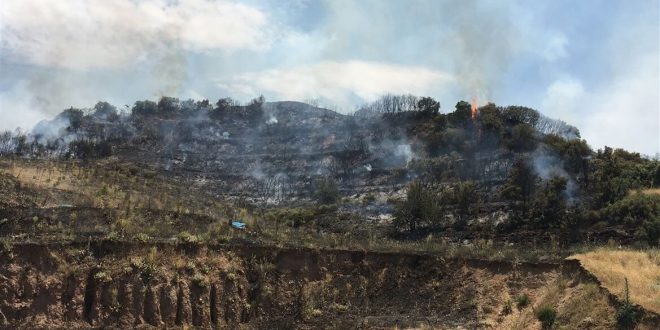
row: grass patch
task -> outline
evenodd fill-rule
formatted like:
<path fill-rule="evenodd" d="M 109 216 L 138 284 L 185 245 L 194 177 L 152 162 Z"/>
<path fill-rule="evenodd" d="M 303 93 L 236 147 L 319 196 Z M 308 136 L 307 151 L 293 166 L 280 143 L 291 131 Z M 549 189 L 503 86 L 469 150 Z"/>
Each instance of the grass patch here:
<path fill-rule="evenodd" d="M 575 255 L 570 258 L 580 260 L 584 268 L 596 276 L 604 287 L 621 299 L 625 300 L 625 277 L 629 282 L 629 293 L 631 302 L 660 314 L 660 250 L 654 249 L 645 251 L 617 250 L 606 248 L 601 248 L 591 252 Z"/>

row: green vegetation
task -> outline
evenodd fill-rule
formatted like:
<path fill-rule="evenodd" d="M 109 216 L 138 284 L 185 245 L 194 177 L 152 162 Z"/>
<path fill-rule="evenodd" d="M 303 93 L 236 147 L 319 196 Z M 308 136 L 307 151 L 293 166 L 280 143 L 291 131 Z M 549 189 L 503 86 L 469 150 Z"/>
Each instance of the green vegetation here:
<path fill-rule="evenodd" d="M 616 314 L 616 318 L 617 326 L 622 329 L 633 329 L 637 321 L 637 312 L 634 307 L 630 301 L 628 287 L 628 280 L 626 277 L 625 282 L 625 299 L 622 305 L 618 309 Z"/>
<path fill-rule="evenodd" d="M 530 303 L 530 299 L 528 295 L 526 294 L 522 294 L 516 297 L 516 305 L 519 310 L 521 310 L 528 306 Z"/>
<path fill-rule="evenodd" d="M 329 178 L 323 178 L 325 179 L 318 180 L 316 184 L 316 189 L 315 193 L 317 201 L 323 204 L 333 204 L 337 202 L 340 197 L 340 193 L 336 184 L 335 181 Z"/>
<path fill-rule="evenodd" d="M 543 306 L 539 308 L 539 309 L 536 313 L 536 315 L 537 319 L 541 322 L 543 330 L 544 329 L 551 329 L 555 321 L 557 313 L 555 309 L 553 307 L 547 306 Z"/>

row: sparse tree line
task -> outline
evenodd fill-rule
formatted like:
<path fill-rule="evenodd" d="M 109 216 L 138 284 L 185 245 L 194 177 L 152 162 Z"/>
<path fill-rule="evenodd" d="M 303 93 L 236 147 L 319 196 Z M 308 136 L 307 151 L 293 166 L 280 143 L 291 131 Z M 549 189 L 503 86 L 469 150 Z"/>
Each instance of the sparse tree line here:
<path fill-rule="evenodd" d="M 122 111 L 107 102 L 99 102 L 91 108 L 87 109 L 70 108 L 63 111 L 52 120 L 46 120 L 39 123 L 28 133 L 20 130 L 0 132 L 0 155 L 36 156 L 62 158 L 93 158 L 109 156 L 112 152 L 113 145 L 137 136 L 142 135 L 143 140 L 156 139 L 160 138 L 160 134 L 147 124 L 153 116 L 163 119 L 184 118 L 198 116 L 207 116 L 213 119 L 222 119 L 230 116 L 250 120 L 261 118 L 263 112 L 262 107 L 266 100 L 262 95 L 243 105 L 229 98 L 221 98 L 214 106 L 207 100 L 196 101 L 192 100 L 181 100 L 171 97 L 163 97 L 157 102 L 149 100 L 136 101 L 132 107 Z"/>
<path fill-rule="evenodd" d="M 391 114 L 411 112 L 419 112 L 423 113 L 434 114 L 438 112 L 440 108 L 440 103 L 430 97 L 420 97 L 408 94 L 400 95 L 386 94 L 374 101 L 363 105 L 355 111 L 355 116 L 362 117 L 367 117 L 380 116 L 386 114 Z"/>
<path fill-rule="evenodd" d="M 632 238 L 639 243 L 654 246 L 660 245 L 660 196 L 656 194 L 646 194 L 638 191 L 660 186 L 660 162 L 644 159 L 637 154 L 618 149 L 607 148 L 598 150 L 588 162 L 588 170 L 579 181 L 574 181 L 575 173 L 556 175 L 546 178 L 540 177 L 534 168 L 533 159 L 528 156 L 520 156 L 511 166 L 507 179 L 500 187 L 496 196 L 486 196 L 483 191 L 486 187 L 477 182 L 454 178 L 454 182 L 439 189 L 432 184 L 416 181 L 409 184 L 405 200 L 396 205 L 394 226 L 397 230 L 412 233 L 421 230 L 443 230 L 450 228 L 457 230 L 468 229 L 478 231 L 483 230 L 475 219 L 484 215 L 483 206 L 486 202 L 504 201 L 509 214 L 507 221 L 487 230 L 498 230 L 504 232 L 514 232 L 520 229 L 549 229 L 563 233 L 569 237 L 578 231 L 595 227 L 617 226 L 631 232 Z M 582 167 L 576 167 L 575 171 L 580 172 Z M 468 228 L 468 220 L 473 222 Z"/>

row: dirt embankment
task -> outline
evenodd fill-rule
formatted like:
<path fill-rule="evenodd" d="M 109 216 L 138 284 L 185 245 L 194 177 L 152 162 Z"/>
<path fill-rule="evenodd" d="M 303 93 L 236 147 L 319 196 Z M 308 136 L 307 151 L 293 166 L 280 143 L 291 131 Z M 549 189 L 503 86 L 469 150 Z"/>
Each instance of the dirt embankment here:
<path fill-rule="evenodd" d="M 445 259 L 426 255 L 254 247 L 146 245 L 107 243 L 57 245 L 18 245 L 4 249 L 0 265 L 0 325 L 9 328 L 69 327 L 80 328 L 180 327 L 191 326 L 202 328 L 356 328 L 427 327 L 445 329 L 480 327 L 515 329 L 541 328 L 533 311 L 548 304 L 558 311 L 557 323 L 560 327 L 611 328 L 614 308 L 606 295 L 600 292 L 576 262 L 561 264 L 537 264 Z M 517 302 L 525 295 L 530 301 L 527 307 Z"/>

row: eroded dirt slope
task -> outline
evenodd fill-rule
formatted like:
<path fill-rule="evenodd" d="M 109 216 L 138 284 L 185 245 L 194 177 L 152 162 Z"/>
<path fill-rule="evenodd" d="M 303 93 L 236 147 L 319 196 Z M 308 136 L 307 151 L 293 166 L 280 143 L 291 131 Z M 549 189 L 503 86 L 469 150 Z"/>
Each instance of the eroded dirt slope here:
<path fill-rule="evenodd" d="M 601 291 L 573 261 L 562 265 L 456 260 L 423 255 L 370 253 L 362 252 L 216 246 L 130 245 L 108 242 L 59 246 L 19 245 L 4 249 L 0 272 L 0 323 L 7 328 L 64 327 L 87 328 L 168 327 L 193 326 L 203 328 L 356 328 L 427 327 L 443 329 L 471 328 L 475 326 L 498 329 L 540 329 L 533 310 L 546 305 L 557 309 L 557 327 L 604 329 L 611 328 L 615 309 Z M 519 297 L 529 296 L 528 306 L 518 306 Z"/>

